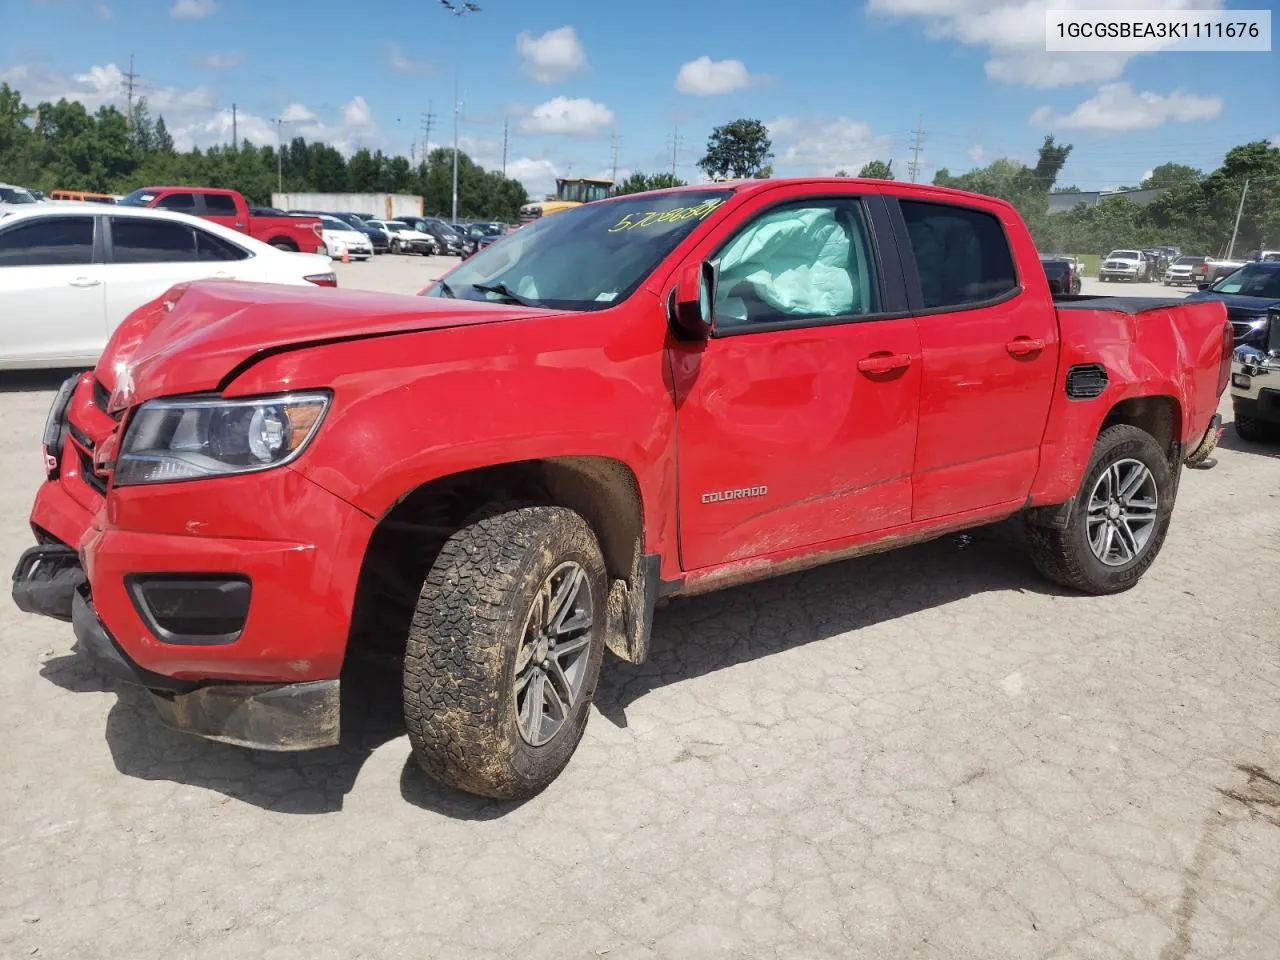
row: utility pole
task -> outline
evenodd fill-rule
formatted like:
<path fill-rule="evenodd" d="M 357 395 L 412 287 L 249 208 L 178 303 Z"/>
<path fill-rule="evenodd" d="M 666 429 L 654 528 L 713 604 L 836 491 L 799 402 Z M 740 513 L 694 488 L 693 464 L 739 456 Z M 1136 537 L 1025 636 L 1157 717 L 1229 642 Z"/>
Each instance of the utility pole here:
<path fill-rule="evenodd" d="M 134 71 L 134 54 L 130 54 L 129 63 L 129 71 L 124 74 L 124 82 L 127 98 L 127 129 L 132 130 L 134 121 L 134 90 L 136 82 L 141 78 Z"/>
<path fill-rule="evenodd" d="M 458 90 L 460 70 L 460 62 L 455 59 L 454 94 L 454 112 L 452 191 L 452 215 L 451 222 L 456 222 L 458 218 L 458 174 L 459 152 L 458 142 L 459 138 L 460 103 Z M 450 14 L 459 20 L 468 14 L 480 12 L 480 8 L 475 2 L 453 2 L 453 0 L 441 0 L 442 4 Z M 455 53 L 459 46 L 455 43 Z"/>
<path fill-rule="evenodd" d="M 677 178 L 678 153 L 682 139 L 679 134 L 678 129 L 678 125 L 673 126 L 673 133 L 671 139 L 672 152 L 671 161 L 671 177 Z"/>
<path fill-rule="evenodd" d="M 432 102 L 429 100 L 427 112 L 422 115 L 423 133 L 423 138 L 422 161 L 425 165 L 428 156 L 430 140 L 430 134 L 434 121 L 434 115 L 432 111 Z"/>
<path fill-rule="evenodd" d="M 1241 197 L 1236 216 L 1231 239 L 1226 259 L 1231 260 L 1233 254 L 1235 241 L 1237 237 L 1238 229 L 1249 184 L 1249 179 L 1246 178 L 1244 184 Z"/>
<path fill-rule="evenodd" d="M 504 178 L 506 177 L 509 134 L 509 118 L 504 117 L 503 147 L 502 152 L 502 174 Z"/>
<path fill-rule="evenodd" d="M 277 161 L 278 183 L 278 192 L 283 193 L 282 168 L 282 142 L 281 129 L 284 121 L 280 118 L 275 118 L 272 122 L 275 124 L 277 132 Z"/>
<path fill-rule="evenodd" d="M 232 148 L 238 150 L 239 148 L 237 117 L 237 105 L 233 102 L 232 107 L 233 133 L 232 142 Z"/>
<path fill-rule="evenodd" d="M 919 157 L 924 141 L 924 131 L 922 127 L 922 116 L 920 116 L 913 138 L 913 159 L 908 164 L 911 182 L 916 182 L 920 169 Z"/>
<path fill-rule="evenodd" d="M 612 153 L 612 180 L 616 185 L 617 179 L 619 148 L 619 136 L 615 128 L 612 137 L 611 151 Z"/>

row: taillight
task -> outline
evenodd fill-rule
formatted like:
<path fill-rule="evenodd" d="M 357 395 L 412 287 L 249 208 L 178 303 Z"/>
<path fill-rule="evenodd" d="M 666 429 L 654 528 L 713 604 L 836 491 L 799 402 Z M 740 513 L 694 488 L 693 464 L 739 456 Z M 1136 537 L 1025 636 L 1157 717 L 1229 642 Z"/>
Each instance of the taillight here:
<path fill-rule="evenodd" d="M 1217 394 L 1220 398 L 1229 382 L 1234 345 L 1234 335 L 1232 325 L 1228 322 L 1223 325 L 1222 340 L 1222 353 L 1217 388 Z"/>
<path fill-rule="evenodd" d="M 330 272 L 328 273 L 310 275 L 303 277 L 306 281 L 319 286 L 336 288 L 338 285 L 336 273 Z"/>
<path fill-rule="evenodd" d="M 312 231 L 319 240 L 323 241 L 323 227 L 321 223 L 317 222 L 317 223 L 312 224 Z"/>

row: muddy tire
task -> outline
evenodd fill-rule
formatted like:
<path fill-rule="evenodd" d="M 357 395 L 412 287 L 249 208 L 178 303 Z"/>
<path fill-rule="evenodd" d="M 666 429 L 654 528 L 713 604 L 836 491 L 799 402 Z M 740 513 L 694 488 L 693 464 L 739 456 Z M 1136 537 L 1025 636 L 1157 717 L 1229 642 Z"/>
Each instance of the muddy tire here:
<path fill-rule="evenodd" d="M 1206 463 L 1218 445 L 1218 429 L 1211 427 L 1206 433 L 1194 450 L 1185 458 L 1184 463 L 1190 467 L 1199 467 Z"/>
<path fill-rule="evenodd" d="M 289 240 L 279 239 L 271 242 L 270 245 L 276 249 L 286 252 L 299 252 L 297 245 Z"/>
<path fill-rule="evenodd" d="M 504 799 L 527 798 L 544 789 L 565 767 L 583 735 L 603 656 L 607 579 L 597 538 L 581 515 L 560 507 L 524 507 L 474 519 L 448 538 L 426 577 L 410 627 L 404 665 L 404 712 L 414 756 L 433 778 L 477 795 Z"/>
<path fill-rule="evenodd" d="M 1156 559 L 1168 531 L 1176 490 L 1176 479 L 1163 451 L 1151 435 L 1137 427 L 1122 424 L 1107 428 L 1099 436 L 1065 528 L 1027 524 L 1027 538 L 1033 563 L 1044 576 L 1059 584 L 1093 595 L 1115 594 L 1133 587 Z"/>

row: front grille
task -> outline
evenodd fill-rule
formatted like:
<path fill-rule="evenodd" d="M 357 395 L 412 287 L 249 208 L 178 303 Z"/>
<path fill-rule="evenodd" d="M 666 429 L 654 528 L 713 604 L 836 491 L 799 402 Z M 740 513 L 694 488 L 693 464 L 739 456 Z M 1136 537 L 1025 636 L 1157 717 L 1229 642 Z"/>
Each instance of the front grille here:
<path fill-rule="evenodd" d="M 86 484 L 102 496 L 106 497 L 107 487 L 106 481 L 94 472 L 93 457 L 81 449 L 77 448 L 80 465 L 80 473 Z"/>
<path fill-rule="evenodd" d="M 1239 309 L 1228 308 L 1228 319 L 1231 324 L 1236 343 L 1238 344 L 1251 337 L 1256 337 L 1261 334 L 1253 325 L 1265 316 L 1260 313 L 1247 312 Z"/>

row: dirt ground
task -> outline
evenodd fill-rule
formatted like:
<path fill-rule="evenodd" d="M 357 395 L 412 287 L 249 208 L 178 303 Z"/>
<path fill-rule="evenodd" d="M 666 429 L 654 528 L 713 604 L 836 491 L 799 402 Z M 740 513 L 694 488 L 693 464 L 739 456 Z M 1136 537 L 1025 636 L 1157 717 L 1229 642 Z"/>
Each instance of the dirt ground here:
<path fill-rule="evenodd" d="M 760 958 L 800 960 L 827 958 L 1143 958 L 1275 958 L 1280 937 L 1280 449 L 1243 443 L 1229 428 L 1215 469 L 1186 472 L 1163 555 L 1133 592 L 1103 599 L 1065 594 L 1036 577 L 1010 524 L 671 605 L 658 612 L 651 662 L 639 667 L 608 659 L 584 742 L 564 775 L 538 798 L 513 806 L 438 789 L 411 762 L 395 699 L 372 678 L 348 697 L 341 746 L 307 754 L 267 755 L 190 738 L 162 728 L 144 692 L 102 681 L 70 654 L 71 627 L 0 606 L 0 957 L 133 960 L 431 958 Z M 0 557 L 11 564 L 31 540 L 25 519 L 41 475 L 38 437 L 59 376 L 0 375 Z M 341 284 L 414 292 L 440 271 L 441 261 L 386 257 L 341 267 Z"/>

